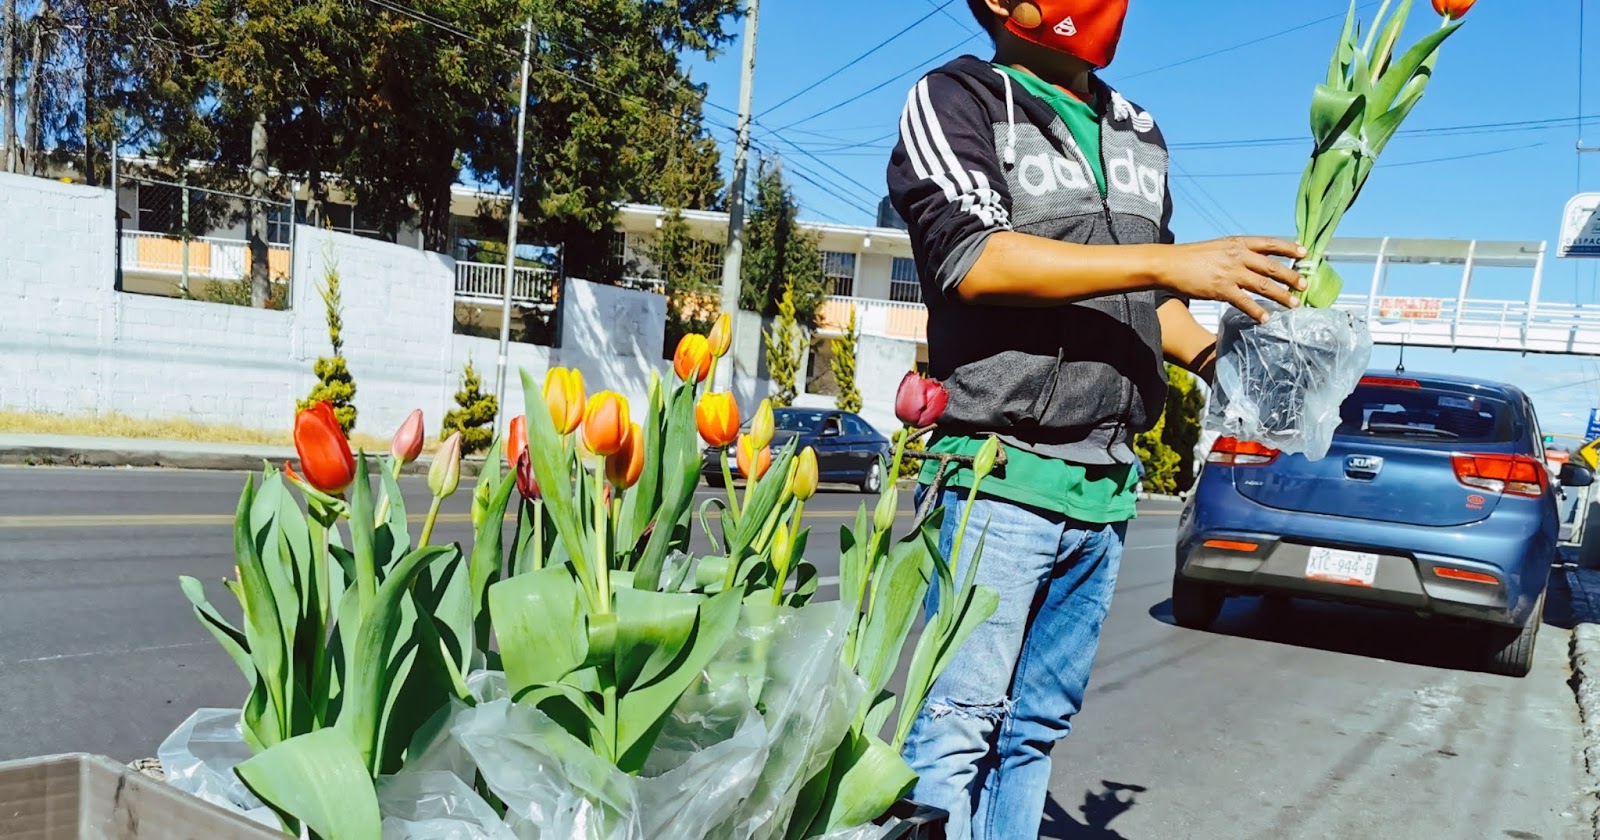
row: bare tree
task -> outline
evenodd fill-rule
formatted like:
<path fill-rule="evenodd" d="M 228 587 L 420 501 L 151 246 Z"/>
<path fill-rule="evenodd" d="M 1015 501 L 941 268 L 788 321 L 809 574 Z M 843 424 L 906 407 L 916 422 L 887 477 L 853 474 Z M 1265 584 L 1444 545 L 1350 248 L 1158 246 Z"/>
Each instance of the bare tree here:
<path fill-rule="evenodd" d="M 20 32 L 17 22 L 17 0 L 5 0 L 4 12 L 0 19 L 0 107 L 3 111 L 3 140 L 6 152 L 5 172 L 18 172 L 15 90 L 17 85 L 19 53 L 17 42 Z"/>
<path fill-rule="evenodd" d="M 40 0 L 32 25 L 32 44 L 30 66 L 30 77 L 27 84 L 27 100 L 24 108 L 26 131 L 26 139 L 24 145 L 24 159 L 29 174 L 36 177 L 43 174 L 42 155 L 43 150 L 42 107 L 45 89 L 48 83 L 47 64 L 49 51 L 53 45 L 53 19 L 50 0 Z"/>
<path fill-rule="evenodd" d="M 267 115 L 263 112 L 257 112 L 250 134 L 251 156 L 249 173 L 252 197 L 248 236 L 251 264 L 251 306 L 264 309 L 270 293 L 270 279 L 268 259 L 268 146 Z"/>

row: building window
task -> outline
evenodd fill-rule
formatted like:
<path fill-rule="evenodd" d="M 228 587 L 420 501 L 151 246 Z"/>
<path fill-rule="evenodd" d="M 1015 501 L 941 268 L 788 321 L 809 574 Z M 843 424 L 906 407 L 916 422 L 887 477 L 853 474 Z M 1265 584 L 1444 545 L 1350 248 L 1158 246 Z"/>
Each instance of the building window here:
<path fill-rule="evenodd" d="M 834 296 L 853 297 L 856 273 L 857 255 L 853 253 L 822 251 L 823 272 Z"/>
<path fill-rule="evenodd" d="M 268 215 L 268 243 L 274 245 L 289 245 L 292 241 L 294 224 L 304 222 L 305 202 L 296 201 L 292 213 L 289 205 L 270 204 Z"/>
<path fill-rule="evenodd" d="M 329 203 L 322 206 L 321 211 L 325 226 L 333 230 L 358 236 L 390 242 L 395 242 L 395 235 L 377 229 L 367 220 L 361 218 L 353 206 L 340 204 Z"/>
<path fill-rule="evenodd" d="M 891 275 L 890 300 L 905 303 L 923 303 L 922 288 L 919 281 L 915 262 L 912 258 L 894 258 Z"/>

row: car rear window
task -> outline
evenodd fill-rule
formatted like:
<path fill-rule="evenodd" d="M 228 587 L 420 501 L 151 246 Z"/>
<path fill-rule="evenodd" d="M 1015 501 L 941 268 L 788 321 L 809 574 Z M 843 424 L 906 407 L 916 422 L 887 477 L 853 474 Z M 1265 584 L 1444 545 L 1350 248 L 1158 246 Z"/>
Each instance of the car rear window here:
<path fill-rule="evenodd" d="M 1397 387 L 1382 385 L 1360 385 L 1341 407 L 1341 424 L 1335 434 L 1340 437 L 1410 439 L 1420 442 L 1482 443 L 1502 443 L 1517 440 L 1518 433 L 1514 410 L 1508 402 L 1472 392 L 1441 389 Z"/>

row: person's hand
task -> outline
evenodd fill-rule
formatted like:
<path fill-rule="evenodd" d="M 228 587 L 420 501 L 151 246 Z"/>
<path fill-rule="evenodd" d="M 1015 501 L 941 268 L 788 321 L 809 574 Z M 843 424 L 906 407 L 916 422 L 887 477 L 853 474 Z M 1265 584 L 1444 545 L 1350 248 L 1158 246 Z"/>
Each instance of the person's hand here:
<path fill-rule="evenodd" d="M 1196 243 L 1168 246 L 1157 274 L 1161 285 L 1189 298 L 1227 302 L 1262 323 L 1267 319 L 1267 312 L 1251 296 L 1259 295 L 1289 308 L 1298 305 L 1292 292 L 1304 290 L 1304 280 L 1296 270 L 1273 257 L 1303 258 L 1306 252 L 1296 244 L 1267 237 L 1232 237 Z"/>

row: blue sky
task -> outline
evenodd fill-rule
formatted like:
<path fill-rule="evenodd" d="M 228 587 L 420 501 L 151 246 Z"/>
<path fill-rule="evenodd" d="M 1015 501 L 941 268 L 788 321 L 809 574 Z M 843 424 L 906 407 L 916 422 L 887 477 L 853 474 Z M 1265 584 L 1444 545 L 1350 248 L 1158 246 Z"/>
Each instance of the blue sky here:
<path fill-rule="evenodd" d="M 1339 235 L 1544 240 L 1554 248 L 1563 206 L 1577 189 L 1600 190 L 1600 154 L 1578 156 L 1576 116 L 1600 113 L 1600 41 L 1586 58 L 1584 103 L 1578 102 L 1579 0 L 1482 0 L 1447 46 L 1430 91 L 1406 123 L 1407 130 L 1545 120 L 1544 126 L 1402 137 L 1391 144 Z M 1293 233 L 1292 203 L 1308 148 L 1304 143 L 1197 148 L 1193 144 L 1306 136 L 1311 89 L 1322 78 L 1347 5 L 1343 0 L 1217 0 L 1207 3 L 1134 0 L 1117 62 L 1102 75 L 1157 118 L 1174 150 L 1174 228 L 1181 242 L 1239 233 Z M 884 190 L 884 169 L 905 92 L 922 72 L 965 52 L 987 57 L 990 46 L 971 21 L 964 0 L 767 0 L 761 14 L 755 89 L 756 143 L 781 154 L 807 217 L 870 225 Z M 1600 405 L 1600 360 L 1471 351 L 1411 350 L 1405 354 L 1408 369 L 1468 373 L 1517 382 L 1533 392 L 1547 431 L 1581 433 L 1591 407 Z M 711 61 L 696 63 L 694 78 L 709 85 L 709 121 L 731 126 L 739 98 L 739 43 Z M 1543 300 L 1600 303 L 1600 261 L 1549 260 Z M 1525 298 L 1525 277 L 1494 277 L 1474 297 Z M 1454 296 L 1456 280 L 1426 276 L 1408 281 L 1407 295 Z M 1405 44 L 1439 23 L 1426 0 L 1418 0 Z M 899 39 L 811 89 L 804 90 L 907 26 Z M 1600 2 L 1588 0 L 1587 32 L 1600 33 Z M 1392 368 L 1399 348 L 1379 347 L 1373 365 Z M 1599 118 L 1585 130 L 1587 145 L 1600 145 Z M 1374 15 L 1379 3 L 1361 0 L 1364 16 Z M 718 139 L 731 140 L 731 131 L 718 128 Z"/>

